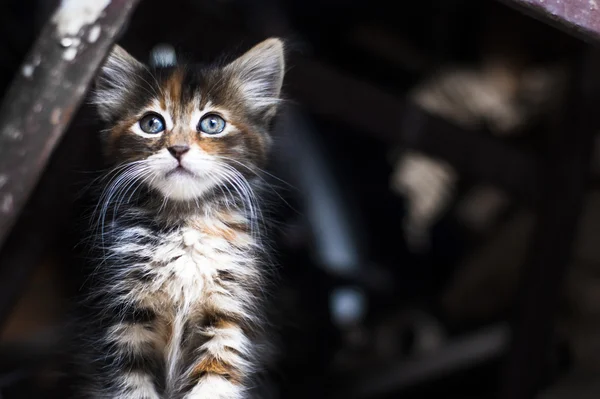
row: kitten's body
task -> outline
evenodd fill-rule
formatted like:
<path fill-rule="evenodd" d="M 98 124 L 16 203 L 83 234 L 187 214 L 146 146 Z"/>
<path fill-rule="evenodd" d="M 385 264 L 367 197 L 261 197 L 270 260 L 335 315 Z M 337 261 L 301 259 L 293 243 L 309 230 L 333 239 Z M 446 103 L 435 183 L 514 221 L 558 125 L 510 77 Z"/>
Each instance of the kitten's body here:
<path fill-rule="evenodd" d="M 89 299 L 96 311 L 91 311 L 83 321 L 90 330 L 83 338 L 92 340 L 87 347 L 93 352 L 83 354 L 91 369 L 86 373 L 94 377 L 86 388 L 95 397 L 112 385 L 115 392 L 135 385 L 148 395 L 124 395 L 115 397 L 175 398 L 190 389 L 199 395 L 189 397 L 240 397 L 247 380 L 255 370 L 259 353 L 254 341 L 261 330 L 261 290 L 264 285 L 264 266 L 261 260 L 261 249 L 249 233 L 247 218 L 238 210 L 212 205 L 188 212 L 178 210 L 176 216 L 158 215 L 144 208 L 130 208 L 120 213 L 106 230 L 104 243 L 106 260 L 91 280 L 94 295 Z"/>
<path fill-rule="evenodd" d="M 75 357 L 75 372 L 79 377 L 76 397 L 138 399 L 175 398 L 245 398 L 261 363 L 262 349 L 259 342 L 264 329 L 262 309 L 267 267 L 264 261 L 263 245 L 257 228 L 256 177 L 254 171 L 264 163 L 268 147 L 268 128 L 277 103 L 283 71 L 281 42 L 271 38 L 227 66 L 208 69 L 170 68 L 150 72 L 120 49 L 107 61 L 97 99 L 101 114 L 110 126 L 106 137 L 107 153 L 118 165 L 98 209 L 99 216 L 95 244 L 101 254 L 88 280 L 90 293 L 83 305 Z M 202 121 L 214 113 L 227 123 L 221 132 L 208 134 L 200 128 Z M 141 131 L 159 125 L 142 124 L 149 112 L 165 124 L 159 134 Z"/>

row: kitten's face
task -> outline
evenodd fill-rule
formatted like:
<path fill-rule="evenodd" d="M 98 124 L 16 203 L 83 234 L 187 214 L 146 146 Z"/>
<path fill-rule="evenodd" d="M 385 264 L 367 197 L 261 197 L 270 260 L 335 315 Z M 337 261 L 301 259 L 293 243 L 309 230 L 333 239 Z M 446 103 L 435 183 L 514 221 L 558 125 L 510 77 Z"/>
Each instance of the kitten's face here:
<path fill-rule="evenodd" d="M 268 127 L 278 105 L 284 70 L 283 45 L 278 39 L 267 39 L 230 64 L 219 68 L 206 68 L 178 66 L 153 70 L 141 64 L 117 46 L 102 69 L 95 98 L 101 116 L 109 126 L 104 142 L 106 153 L 133 176 L 168 198 L 179 200 L 191 200 L 200 197 L 216 187 L 226 184 L 235 186 L 240 176 L 247 176 L 264 163 L 269 144 Z"/>

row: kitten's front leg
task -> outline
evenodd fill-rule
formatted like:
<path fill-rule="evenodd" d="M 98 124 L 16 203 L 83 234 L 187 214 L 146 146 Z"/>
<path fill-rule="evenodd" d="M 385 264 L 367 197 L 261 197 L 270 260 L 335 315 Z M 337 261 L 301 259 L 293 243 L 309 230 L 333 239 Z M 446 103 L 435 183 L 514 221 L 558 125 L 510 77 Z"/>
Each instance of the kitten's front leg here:
<path fill-rule="evenodd" d="M 188 372 L 188 377 L 192 387 L 184 399 L 240 399 L 246 396 L 246 384 L 252 365 L 249 360 L 250 352 L 250 341 L 243 331 L 239 323 L 226 318 L 215 318 L 203 333 L 208 339 L 198 350 L 195 360 Z"/>
<path fill-rule="evenodd" d="M 99 398 L 122 399 L 161 399 L 156 386 L 160 384 L 162 366 L 156 350 L 156 344 L 159 337 L 156 329 L 144 323 L 123 321 L 116 323 L 106 330 L 103 340 L 104 344 L 102 349 L 104 368 L 110 374 L 108 382 L 95 397 Z"/>

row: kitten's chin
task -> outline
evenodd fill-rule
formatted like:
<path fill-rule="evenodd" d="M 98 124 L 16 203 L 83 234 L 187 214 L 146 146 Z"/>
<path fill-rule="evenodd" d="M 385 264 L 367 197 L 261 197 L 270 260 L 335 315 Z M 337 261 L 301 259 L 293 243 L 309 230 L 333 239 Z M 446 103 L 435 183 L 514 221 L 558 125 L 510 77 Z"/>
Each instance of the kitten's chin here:
<path fill-rule="evenodd" d="M 201 197 L 209 191 L 215 186 L 215 183 L 209 179 L 202 179 L 190 174 L 177 173 L 179 174 L 172 174 L 162 178 L 154 179 L 151 184 L 152 187 L 160 192 L 164 197 L 175 200 L 184 201 L 194 200 Z"/>

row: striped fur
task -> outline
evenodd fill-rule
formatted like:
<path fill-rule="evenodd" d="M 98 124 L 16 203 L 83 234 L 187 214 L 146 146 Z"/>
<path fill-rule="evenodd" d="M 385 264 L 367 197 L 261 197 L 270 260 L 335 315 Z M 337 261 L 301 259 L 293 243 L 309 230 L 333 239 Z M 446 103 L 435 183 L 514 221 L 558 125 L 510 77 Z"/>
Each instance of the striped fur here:
<path fill-rule="evenodd" d="M 73 355 L 77 398 L 148 399 L 168 398 L 203 399 L 241 399 L 247 397 L 255 375 L 260 369 L 262 347 L 258 344 L 264 331 L 262 312 L 267 276 L 264 246 L 261 240 L 260 178 L 256 175 L 266 160 L 270 141 L 268 134 L 270 121 L 276 110 L 283 77 L 283 52 L 280 40 L 268 39 L 225 67 L 198 68 L 190 66 L 178 66 L 152 70 L 141 64 L 118 47 L 108 60 L 99 79 L 96 100 L 101 115 L 109 127 L 104 134 L 105 151 L 114 168 L 105 178 L 107 182 L 96 210 L 94 248 L 98 253 L 87 281 L 88 294 L 82 303 Z M 196 130 L 199 120 L 205 113 L 217 113 L 226 120 L 226 128 L 221 134 L 211 136 Z M 164 117 L 166 128 L 161 134 L 142 134 L 138 121 L 148 110 Z M 190 149 L 178 159 L 169 152 L 169 147 L 186 145 Z"/>

